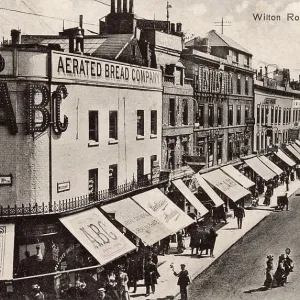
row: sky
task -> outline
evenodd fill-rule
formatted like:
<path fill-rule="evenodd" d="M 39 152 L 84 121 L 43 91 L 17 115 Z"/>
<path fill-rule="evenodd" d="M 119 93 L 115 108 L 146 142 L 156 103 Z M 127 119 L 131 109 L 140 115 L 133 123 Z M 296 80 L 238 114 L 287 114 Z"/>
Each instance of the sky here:
<path fill-rule="evenodd" d="M 209 31 L 213 29 L 220 33 L 222 28 L 213 22 L 220 22 L 223 16 L 225 22 L 231 22 L 229 26 L 224 27 L 224 34 L 233 39 L 253 54 L 253 67 L 257 68 L 270 64 L 275 64 L 282 68 L 289 68 L 294 79 L 299 80 L 300 68 L 300 1 L 286 0 L 212 0 L 208 1 L 192 0 L 169 0 L 170 7 L 170 21 L 176 23 L 180 21 L 183 25 L 183 31 L 190 35 L 203 37 Z M 0 38 L 8 39 L 12 28 L 19 28 L 23 34 L 56 34 L 62 30 L 63 22 L 64 21 L 22 14 L 1 9 L 6 8 L 50 16 L 57 18 L 65 19 L 65 28 L 78 26 L 74 23 L 66 20 L 78 21 L 80 13 L 85 23 L 84 28 L 98 33 L 98 20 L 110 12 L 110 7 L 97 2 L 98 1 L 110 4 L 110 0 L 0 0 Z M 134 9 L 137 16 L 143 18 L 161 20 L 166 20 L 166 12 L 167 0 L 134 0 Z M 262 14 L 279 16 L 281 20 L 273 21 L 254 20 L 253 14 Z M 287 20 L 287 14 L 293 14 L 294 17 Z M 269 66 L 270 71 L 276 66 Z"/>

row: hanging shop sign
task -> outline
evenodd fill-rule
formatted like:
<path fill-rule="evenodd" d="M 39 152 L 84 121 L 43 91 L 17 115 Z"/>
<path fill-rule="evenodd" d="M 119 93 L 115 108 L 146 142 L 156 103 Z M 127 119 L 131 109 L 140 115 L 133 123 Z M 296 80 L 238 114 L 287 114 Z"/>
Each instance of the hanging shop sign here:
<path fill-rule="evenodd" d="M 12 174 L 8 175 L 0 175 L 0 186 L 4 186 L 7 185 L 11 186 L 12 184 Z"/>
<path fill-rule="evenodd" d="M 52 79 L 68 79 L 93 82 L 100 84 L 123 86 L 131 86 L 139 88 L 145 88 L 162 90 L 161 71 L 147 68 L 137 67 L 131 65 L 109 61 L 98 58 L 83 57 L 75 54 L 67 54 L 53 51 L 51 56 L 52 70 Z"/>
<path fill-rule="evenodd" d="M 65 191 L 69 191 L 70 189 L 70 181 L 66 181 L 66 182 L 57 183 L 57 193 L 63 192 Z"/>

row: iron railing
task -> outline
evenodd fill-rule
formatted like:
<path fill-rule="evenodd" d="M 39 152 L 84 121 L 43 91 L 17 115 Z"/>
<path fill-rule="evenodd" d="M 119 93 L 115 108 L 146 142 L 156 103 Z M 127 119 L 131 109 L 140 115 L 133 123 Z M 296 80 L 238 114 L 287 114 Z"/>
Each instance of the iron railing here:
<path fill-rule="evenodd" d="M 99 192 L 67 199 L 58 201 L 53 201 L 53 203 L 47 202 L 49 203 L 42 202 L 42 205 L 27 203 L 29 204 L 21 204 L 21 206 L 16 205 L 12 206 L 8 205 L 7 208 L 0 204 L 0 217 L 8 217 L 23 216 L 36 215 L 57 214 L 94 206 L 96 205 L 103 204 L 114 199 L 120 198 L 130 193 L 144 189 L 148 187 L 155 186 L 159 184 L 166 183 L 169 179 L 169 174 L 161 172 L 161 173 L 158 179 L 154 181 L 149 174 L 143 176 L 137 180 L 133 177 L 132 181 L 118 186 L 114 189 L 108 189 L 99 191 Z"/>

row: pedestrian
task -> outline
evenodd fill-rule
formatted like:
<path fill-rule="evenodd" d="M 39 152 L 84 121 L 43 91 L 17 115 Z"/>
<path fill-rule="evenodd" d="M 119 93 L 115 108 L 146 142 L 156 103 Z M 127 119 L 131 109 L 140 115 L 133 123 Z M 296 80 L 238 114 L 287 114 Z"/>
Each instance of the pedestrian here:
<path fill-rule="evenodd" d="M 283 185 L 284 185 L 285 177 L 286 176 L 285 171 L 280 175 L 280 184 Z"/>
<path fill-rule="evenodd" d="M 215 222 L 211 228 L 210 227 L 209 236 L 209 242 L 210 256 L 213 257 L 214 257 L 214 253 L 213 255 L 216 239 L 218 235 L 214 227 L 215 226 L 216 226 Z"/>
<path fill-rule="evenodd" d="M 32 294 L 31 292 L 32 296 L 31 299 L 34 300 L 45 300 L 45 296 L 44 295 L 40 290 L 40 286 L 37 284 L 33 284 L 32 287 Z"/>
<path fill-rule="evenodd" d="M 285 262 L 285 255 L 283 254 L 282 253 L 279 257 L 277 270 L 276 271 L 274 275 L 275 280 L 276 278 L 277 286 L 284 286 L 285 282 L 286 282 L 286 278 L 285 267 L 284 268 Z"/>
<path fill-rule="evenodd" d="M 138 258 L 136 253 L 133 253 L 130 257 L 128 271 L 128 277 L 129 281 L 128 284 L 128 288 L 133 287 L 133 289 L 132 293 L 136 293 L 137 289 L 137 282 L 139 279 L 139 265 Z"/>
<path fill-rule="evenodd" d="M 200 236 L 199 234 L 200 240 L 200 257 L 202 256 L 202 252 L 205 250 L 206 251 L 206 255 L 208 255 L 209 245 L 209 232 L 207 230 L 205 225 L 203 225 L 202 228 L 202 230 L 200 230 Z"/>
<path fill-rule="evenodd" d="M 218 212 L 218 208 L 215 206 L 213 206 L 212 209 L 212 218 L 214 223 L 220 223 L 220 217 Z"/>
<path fill-rule="evenodd" d="M 190 243 L 189 245 L 191 249 L 191 256 L 193 256 L 195 249 L 196 253 L 194 254 L 198 255 L 198 253 L 200 242 L 200 228 L 198 224 L 192 226 L 190 232 Z"/>
<path fill-rule="evenodd" d="M 161 247 L 161 253 L 164 257 L 165 254 L 169 254 L 169 251 L 171 238 L 172 237 L 168 236 L 166 237 L 162 240 Z"/>
<path fill-rule="evenodd" d="M 149 296 L 150 294 L 150 287 L 153 294 L 155 293 L 155 284 L 157 284 L 157 274 L 158 272 L 156 266 L 152 261 L 152 257 L 148 257 L 145 266 L 145 271 L 144 278 L 146 289 L 146 296 Z"/>
<path fill-rule="evenodd" d="M 297 178 L 300 180 L 300 168 L 298 165 L 296 169 Z"/>
<path fill-rule="evenodd" d="M 120 300 L 129 300 L 128 285 L 128 281 L 129 281 L 127 273 L 124 272 L 123 266 L 119 265 L 118 268 L 118 272 L 116 275 L 117 288 Z"/>
<path fill-rule="evenodd" d="M 243 219 L 245 216 L 245 211 L 243 207 L 238 204 L 237 205 L 237 206 L 235 210 L 235 216 L 237 219 L 238 229 L 242 229 L 242 225 Z"/>
<path fill-rule="evenodd" d="M 185 269 L 186 265 L 185 264 L 181 264 L 181 271 L 178 273 L 174 271 L 174 269 L 173 265 L 171 265 L 172 271 L 173 269 L 173 274 L 178 277 L 178 279 L 177 286 L 178 284 L 180 288 L 181 300 L 187 300 L 187 287 L 191 282 L 190 277 L 187 270 Z"/>
<path fill-rule="evenodd" d="M 289 191 L 289 176 L 286 175 L 285 179 L 286 187 L 286 191 Z"/>
<path fill-rule="evenodd" d="M 288 196 L 287 191 L 284 196 L 281 197 L 281 205 L 280 207 L 283 212 L 284 207 L 286 207 L 286 211 L 289 211 L 289 200 L 287 194 Z"/>
<path fill-rule="evenodd" d="M 277 284 L 277 283 L 274 277 L 274 270 L 273 259 L 273 255 L 268 255 L 266 265 L 267 263 L 266 272 L 266 278 L 264 282 L 264 286 L 268 289 L 270 289 L 276 286 Z"/>
<path fill-rule="evenodd" d="M 98 291 L 98 298 L 96 299 L 103 300 L 112 300 L 112 299 L 108 294 L 107 296 L 105 288 L 99 288 Z"/>
<path fill-rule="evenodd" d="M 285 253 L 285 265 L 284 263 L 285 270 L 285 274 L 286 278 L 285 283 L 287 283 L 287 279 L 290 273 L 293 272 L 294 267 L 294 263 L 292 259 L 291 259 L 289 255 L 290 255 L 291 251 L 290 248 L 286 248 Z"/>
<path fill-rule="evenodd" d="M 223 205 L 222 205 L 218 208 L 219 218 L 219 219 L 223 220 L 225 224 L 228 224 L 226 216 L 226 208 L 225 204 Z"/>
<path fill-rule="evenodd" d="M 185 249 L 184 244 L 183 234 L 181 230 L 177 232 L 177 249 L 178 253 L 183 253 L 184 249 Z"/>
<path fill-rule="evenodd" d="M 291 181 L 294 181 L 295 179 L 295 174 L 293 168 L 290 173 L 290 177 Z"/>
<path fill-rule="evenodd" d="M 271 205 L 270 204 L 272 194 L 271 189 L 268 185 L 266 192 L 265 193 L 265 198 L 263 204 L 265 204 L 267 206 Z"/>

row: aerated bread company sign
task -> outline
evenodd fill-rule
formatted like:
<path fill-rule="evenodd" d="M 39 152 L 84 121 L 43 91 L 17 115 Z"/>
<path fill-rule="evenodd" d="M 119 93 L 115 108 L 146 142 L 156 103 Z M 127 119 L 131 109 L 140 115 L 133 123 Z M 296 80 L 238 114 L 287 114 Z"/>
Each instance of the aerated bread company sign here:
<path fill-rule="evenodd" d="M 52 51 L 52 77 L 58 79 L 71 79 L 91 81 L 96 83 L 123 86 L 131 86 L 141 88 L 158 89 L 162 89 L 161 71 L 148 68 L 137 67 L 127 64 L 119 63 L 96 58 L 90 58 L 85 56 L 68 54 Z"/>

